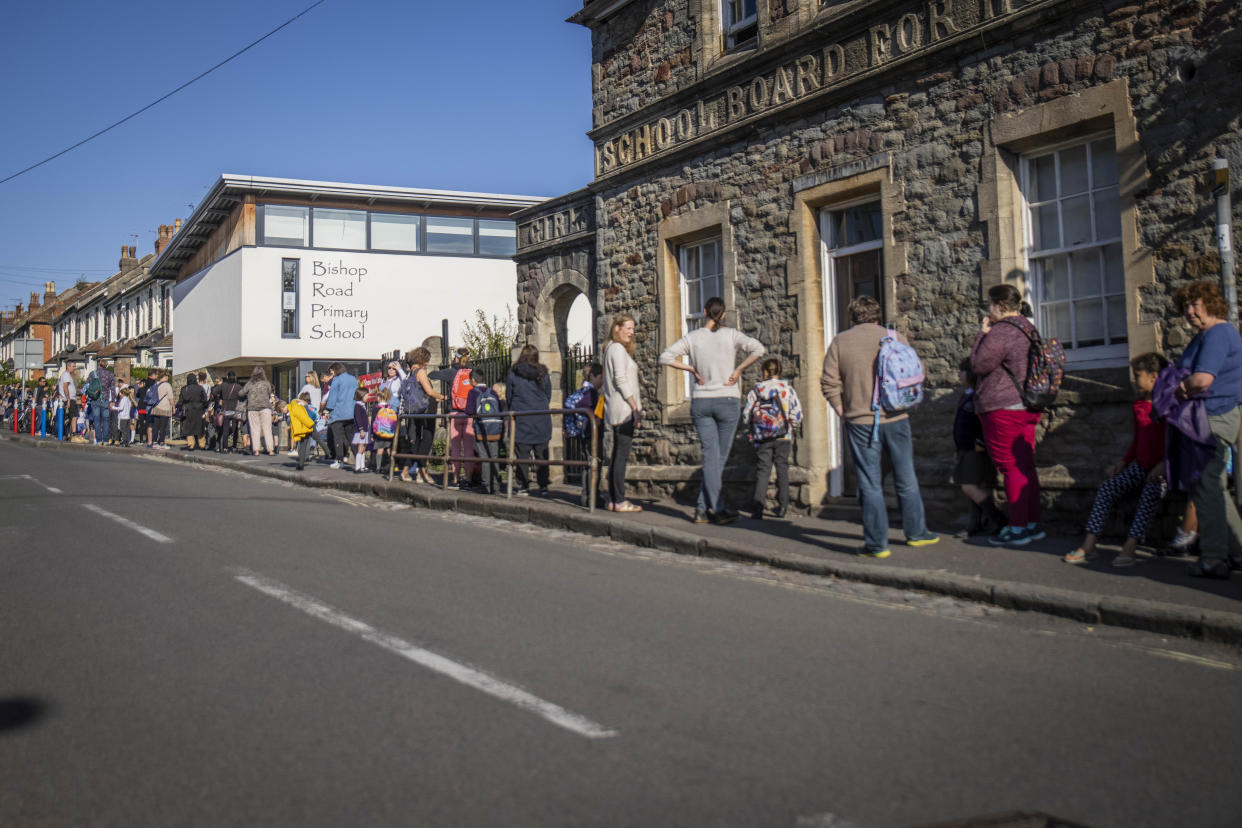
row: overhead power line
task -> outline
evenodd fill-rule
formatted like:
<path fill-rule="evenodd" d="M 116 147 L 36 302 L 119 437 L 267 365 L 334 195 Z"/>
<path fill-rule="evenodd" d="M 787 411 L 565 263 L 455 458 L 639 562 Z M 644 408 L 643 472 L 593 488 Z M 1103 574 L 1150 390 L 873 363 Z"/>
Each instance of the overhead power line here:
<path fill-rule="evenodd" d="M 309 12 L 327 0 L 319 0 L 256 40 L 175 89 L 136 111 L 75 144 L 5 178 L 0 180 L 0 186 L 61 156 L 91 141 L 139 115 L 155 106 L 240 56 Z"/>

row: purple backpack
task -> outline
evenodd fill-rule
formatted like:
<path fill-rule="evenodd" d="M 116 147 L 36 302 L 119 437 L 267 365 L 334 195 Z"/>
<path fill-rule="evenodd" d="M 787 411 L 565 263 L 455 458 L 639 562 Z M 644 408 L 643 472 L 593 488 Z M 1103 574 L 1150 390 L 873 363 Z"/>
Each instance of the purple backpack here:
<path fill-rule="evenodd" d="M 875 416 L 872 434 L 873 438 L 878 434 L 881 412 L 895 413 L 903 411 L 921 402 L 923 398 L 924 369 L 920 359 L 914 348 L 899 341 L 895 330 L 890 327 L 887 335 L 881 341 L 875 364 L 875 380 L 873 392 L 872 406 Z"/>

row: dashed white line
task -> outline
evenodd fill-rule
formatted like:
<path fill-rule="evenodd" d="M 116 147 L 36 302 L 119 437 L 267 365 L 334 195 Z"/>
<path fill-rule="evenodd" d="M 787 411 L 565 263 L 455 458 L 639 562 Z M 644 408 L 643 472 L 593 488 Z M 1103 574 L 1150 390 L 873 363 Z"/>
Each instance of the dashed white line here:
<path fill-rule="evenodd" d="M 235 576 L 239 581 L 327 623 L 357 635 L 363 639 L 406 659 L 522 709 L 535 714 L 556 725 L 586 738 L 601 739 L 616 736 L 618 731 L 609 729 L 477 669 L 467 666 L 376 629 L 331 607 L 268 578 L 251 572 L 243 571 Z"/>
<path fill-rule="evenodd" d="M 94 504 L 83 504 L 84 508 L 109 519 L 117 523 L 141 534 L 150 539 L 160 543 L 172 543 L 173 539 L 157 531 L 144 526 L 126 518 L 104 509 Z"/>
<path fill-rule="evenodd" d="M 17 475 L 4 475 L 0 476 L 0 480 L 17 480 L 22 479 L 30 481 L 54 494 L 63 494 L 62 490 L 45 484 L 28 474 L 21 474 Z"/>

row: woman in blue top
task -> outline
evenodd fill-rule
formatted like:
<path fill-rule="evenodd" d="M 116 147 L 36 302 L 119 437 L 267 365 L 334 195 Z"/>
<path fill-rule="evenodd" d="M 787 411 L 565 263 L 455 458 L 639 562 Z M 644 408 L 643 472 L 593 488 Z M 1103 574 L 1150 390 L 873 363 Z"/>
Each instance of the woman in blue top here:
<path fill-rule="evenodd" d="M 1198 332 L 1176 364 L 1192 372 L 1177 389 L 1179 398 L 1197 397 L 1204 400 L 1210 428 L 1215 439 L 1215 452 L 1207 464 L 1192 494 L 1200 524 L 1200 559 L 1190 566 L 1190 574 L 1201 577 L 1228 579 L 1232 565 L 1242 565 L 1242 520 L 1227 489 L 1227 468 L 1230 446 L 1237 440 L 1242 419 L 1238 404 L 1242 396 L 1242 336 L 1228 320 L 1228 307 L 1216 283 L 1200 281 L 1182 287 L 1175 296 L 1175 307 Z"/>

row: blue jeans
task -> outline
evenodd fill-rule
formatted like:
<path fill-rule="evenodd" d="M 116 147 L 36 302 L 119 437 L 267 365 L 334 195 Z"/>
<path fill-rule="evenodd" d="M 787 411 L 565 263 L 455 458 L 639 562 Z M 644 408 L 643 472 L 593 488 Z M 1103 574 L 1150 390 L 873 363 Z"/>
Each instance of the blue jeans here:
<path fill-rule="evenodd" d="M 694 399 L 691 404 L 690 414 L 699 436 L 703 456 L 702 483 L 696 507 L 701 510 L 710 509 L 718 513 L 725 511 L 725 503 L 722 490 L 722 473 L 730 452 L 740 415 L 740 399 L 733 397 Z"/>
<path fill-rule="evenodd" d="M 886 449 L 894 470 L 894 483 L 901 511 L 903 528 L 907 541 L 928 536 L 922 499 L 914 468 L 910 422 L 908 418 L 880 425 L 878 436 L 872 440 L 872 424 L 846 424 L 846 432 L 856 470 L 858 496 L 862 511 L 865 547 L 870 552 L 888 548 L 888 518 L 883 494 L 882 455 Z"/>
<path fill-rule="evenodd" d="M 110 436 L 110 411 L 108 403 L 103 401 L 91 401 L 90 404 L 94 420 L 95 434 L 95 443 L 101 443 L 107 442 Z"/>

